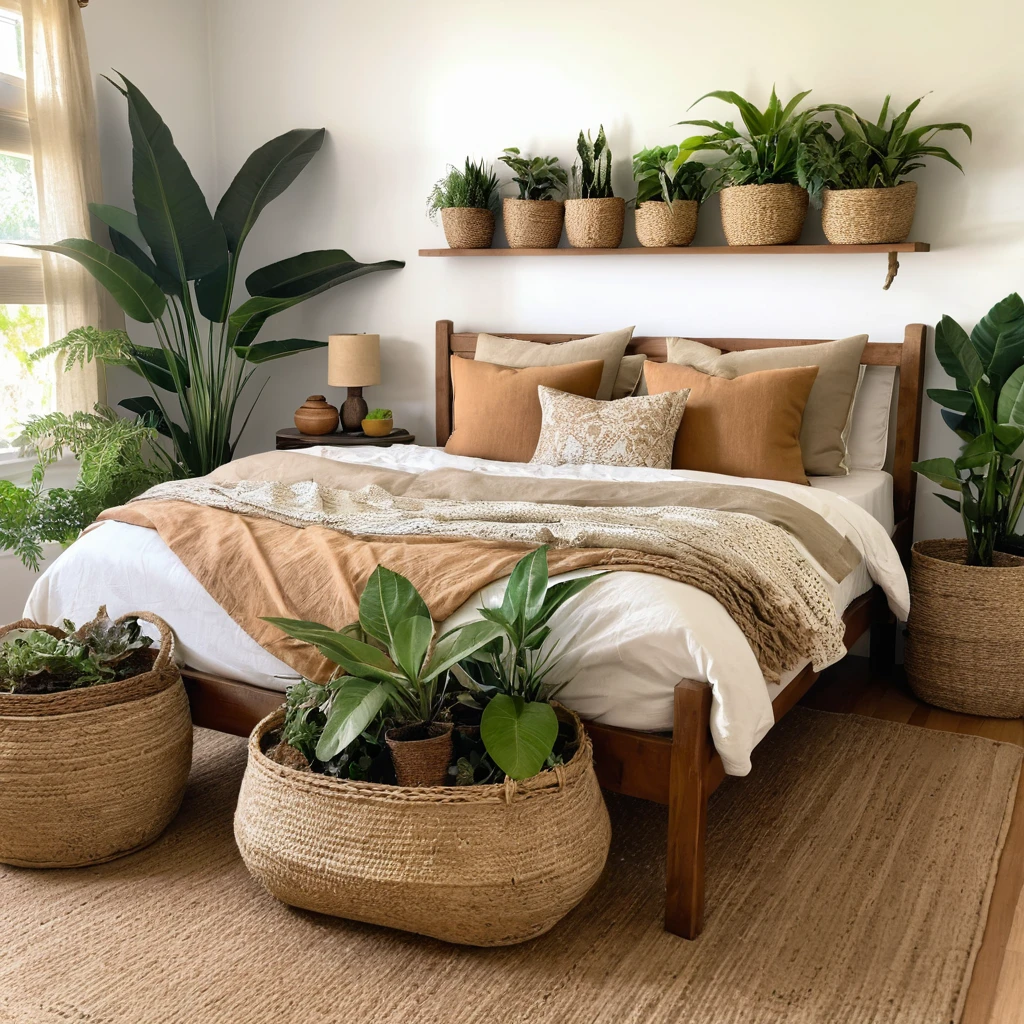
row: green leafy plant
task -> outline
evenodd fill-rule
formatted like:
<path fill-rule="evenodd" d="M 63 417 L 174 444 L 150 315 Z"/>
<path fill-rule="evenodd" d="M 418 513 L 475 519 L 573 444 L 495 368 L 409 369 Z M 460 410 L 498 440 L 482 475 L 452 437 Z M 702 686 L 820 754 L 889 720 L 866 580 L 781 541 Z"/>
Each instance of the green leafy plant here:
<path fill-rule="evenodd" d="M 968 545 L 968 564 L 991 566 L 994 551 L 1024 552 L 1021 538 L 1016 531 L 1024 505 L 1024 475 L 1019 450 L 1024 440 L 1024 300 L 1015 292 L 991 308 L 969 335 L 954 319 L 945 315 L 935 329 L 935 350 L 941 365 L 955 381 L 955 389 L 928 389 L 927 396 L 940 405 L 942 418 L 963 442 L 958 459 L 934 458 L 914 463 L 913 469 L 942 487 L 959 494 L 957 500 L 939 492 L 938 498 L 961 514 Z"/>
<path fill-rule="evenodd" d="M 267 142 L 246 159 L 212 215 L 166 124 L 144 95 L 124 76 L 114 85 L 126 100 L 132 142 L 134 211 L 92 203 L 92 213 L 109 227 L 113 252 L 88 239 L 69 239 L 32 247 L 74 259 L 92 274 L 131 319 L 155 326 L 157 346 L 135 344 L 123 331 L 89 336 L 73 333 L 47 351 L 88 352 L 103 361 L 126 366 L 148 382 L 151 393 L 119 404 L 143 418 L 167 439 L 184 475 L 204 475 L 230 459 L 259 397 L 258 392 L 242 415 L 240 403 L 256 368 L 266 361 L 326 346 L 324 341 L 296 338 L 256 341 L 267 319 L 343 282 L 377 271 L 403 267 L 401 260 L 362 264 L 340 249 L 306 252 L 255 270 L 244 281 L 250 297 L 231 309 L 243 246 L 263 209 L 286 190 L 322 146 L 325 129 L 295 129 Z"/>
<path fill-rule="evenodd" d="M 372 420 L 386 420 L 394 418 L 393 417 L 392 409 L 376 408 L 369 411 L 365 418 Z"/>
<path fill-rule="evenodd" d="M 825 187 L 832 189 L 858 189 L 895 187 L 903 182 L 909 173 L 923 166 L 926 159 L 936 157 L 964 171 L 961 165 L 945 148 L 932 144 L 933 137 L 940 132 L 961 131 L 971 140 L 972 134 L 969 126 L 959 122 L 932 124 L 909 128 L 910 118 L 924 97 L 915 100 L 886 126 L 890 101 L 888 94 L 883 101 L 877 122 L 870 122 L 846 106 L 835 104 L 817 108 L 834 113 L 842 133 L 837 139 L 827 132 L 816 132 L 806 140 L 798 156 L 797 167 L 799 183 L 816 196 Z"/>
<path fill-rule="evenodd" d="M 693 152 L 673 145 L 642 150 L 633 156 L 633 176 L 637 186 L 636 202 L 661 201 L 671 204 L 674 200 L 691 200 L 701 203 L 708 197 L 708 189 L 703 182 L 707 166 L 699 161 L 689 159 Z"/>
<path fill-rule="evenodd" d="M 436 223 L 437 213 L 445 208 L 483 208 L 496 212 L 499 198 L 498 180 L 491 167 L 485 165 L 483 161 L 474 164 L 467 156 L 463 170 L 450 165 L 446 175 L 436 182 L 428 198 L 427 209 L 431 220 Z"/>
<path fill-rule="evenodd" d="M 498 159 L 513 172 L 513 181 L 519 188 L 519 199 L 528 200 L 547 200 L 552 199 L 567 186 L 567 176 L 565 170 L 561 168 L 557 157 L 535 157 L 523 156 L 517 147 L 508 147 Z"/>
<path fill-rule="evenodd" d="M 738 108 L 745 131 L 738 129 L 733 121 L 685 120 L 677 124 L 712 128 L 712 134 L 688 138 L 679 145 L 682 151 L 721 151 L 724 155 L 716 166 L 719 174 L 710 189 L 715 191 L 726 185 L 796 183 L 798 179 L 797 161 L 801 146 L 819 134 L 827 132 L 828 125 L 814 119 L 821 109 L 815 108 L 796 113 L 796 108 L 811 90 L 799 93 L 783 106 L 773 87 L 767 107 L 762 111 L 737 93 L 730 91 L 712 91 L 699 98 L 691 107 L 708 98 L 720 99 Z"/>
<path fill-rule="evenodd" d="M 601 125 L 596 140 L 592 140 L 588 129 L 586 136 L 581 129 L 577 142 L 578 159 L 572 166 L 570 174 L 570 197 L 576 199 L 605 198 L 613 197 L 611 177 L 612 155 L 608 145 L 603 125 Z"/>

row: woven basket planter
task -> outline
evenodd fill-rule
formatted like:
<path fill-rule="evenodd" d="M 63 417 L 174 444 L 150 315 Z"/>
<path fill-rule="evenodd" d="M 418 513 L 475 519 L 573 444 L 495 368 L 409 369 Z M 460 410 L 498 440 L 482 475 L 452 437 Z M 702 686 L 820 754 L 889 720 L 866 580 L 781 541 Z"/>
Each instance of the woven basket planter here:
<path fill-rule="evenodd" d="M 635 210 L 635 226 L 638 239 L 641 245 L 647 247 L 677 247 L 688 246 L 692 241 L 696 232 L 699 204 L 692 200 L 674 200 L 670 205 L 662 201 L 651 201 L 640 203 Z"/>
<path fill-rule="evenodd" d="M 575 715 L 559 708 L 559 716 L 574 724 L 581 743 L 569 763 L 516 784 L 456 787 L 408 788 L 335 779 L 278 765 L 262 753 L 264 737 L 283 723 L 283 710 L 266 717 L 252 733 L 235 818 L 235 839 L 248 869 L 272 895 L 288 904 L 323 913 L 423 934 L 455 943 L 479 946 L 511 945 L 547 932 L 584 897 L 602 873 L 610 841 L 610 822 L 593 768 L 591 745 Z"/>
<path fill-rule="evenodd" d="M 808 208 L 809 198 L 806 190 L 794 184 L 728 186 L 720 194 L 722 227 L 729 246 L 754 246 L 792 244 L 799 240 Z"/>
<path fill-rule="evenodd" d="M 505 198 L 503 202 L 503 223 L 509 246 L 513 248 L 556 248 L 561 238 L 565 212 L 564 203 L 559 200 L 529 200 Z"/>
<path fill-rule="evenodd" d="M 192 729 L 188 701 L 179 672 L 172 659 L 173 641 L 169 627 L 159 618 L 138 612 L 138 616 L 159 626 L 162 640 L 150 671 L 124 680 L 46 695 L 0 694 L 0 862 L 26 867 L 59 868 L 101 863 L 135 851 L 154 841 L 178 812 L 191 765 Z M 36 623 L 24 620 L 0 628 L 0 637 L 15 628 L 38 628 Z M 44 627 L 55 636 L 67 635 L 55 627 Z"/>
<path fill-rule="evenodd" d="M 905 182 L 893 188 L 833 190 L 827 189 L 822 190 L 822 227 L 827 240 L 833 244 L 872 244 L 902 242 L 910 235 L 916 206 L 917 186 L 916 182 Z"/>
<path fill-rule="evenodd" d="M 565 201 L 565 227 L 569 244 L 576 248 L 616 248 L 621 244 L 624 226 L 625 202 L 620 196 L 600 199 L 573 199 Z"/>
<path fill-rule="evenodd" d="M 493 214 L 489 209 L 477 208 L 446 208 L 441 210 L 442 222 L 446 239 L 450 248 L 491 248 L 495 224 Z"/>
<path fill-rule="evenodd" d="M 1024 558 L 997 553 L 994 567 L 966 566 L 967 543 L 961 540 L 930 540 L 916 543 L 912 550 L 911 583 L 912 596 L 905 654 L 905 668 L 912 691 L 924 701 L 956 712 L 1004 718 L 1024 717 L 1024 662 L 1020 659 L 1024 644 Z"/>

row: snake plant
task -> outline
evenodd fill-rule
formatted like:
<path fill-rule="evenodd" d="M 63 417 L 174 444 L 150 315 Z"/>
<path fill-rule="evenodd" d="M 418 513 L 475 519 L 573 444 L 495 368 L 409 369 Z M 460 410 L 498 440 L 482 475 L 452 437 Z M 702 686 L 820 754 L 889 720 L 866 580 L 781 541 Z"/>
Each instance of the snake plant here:
<path fill-rule="evenodd" d="M 586 136 L 581 129 L 577 142 L 578 161 L 571 167 L 570 190 L 570 197 L 579 199 L 610 198 L 614 196 L 611 180 L 612 155 L 608 145 L 603 125 L 601 125 L 596 140 L 592 140 L 588 129 Z"/>

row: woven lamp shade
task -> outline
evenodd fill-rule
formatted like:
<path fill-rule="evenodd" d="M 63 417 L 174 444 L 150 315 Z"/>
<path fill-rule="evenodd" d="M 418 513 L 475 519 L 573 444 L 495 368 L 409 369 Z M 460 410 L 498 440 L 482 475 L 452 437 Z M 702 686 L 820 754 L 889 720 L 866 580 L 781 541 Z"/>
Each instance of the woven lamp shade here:
<path fill-rule="evenodd" d="M 380 337 L 375 334 L 358 334 L 354 335 L 329 335 L 328 362 L 328 382 L 329 386 L 348 387 L 365 387 L 379 384 L 381 380 L 380 357 Z"/>

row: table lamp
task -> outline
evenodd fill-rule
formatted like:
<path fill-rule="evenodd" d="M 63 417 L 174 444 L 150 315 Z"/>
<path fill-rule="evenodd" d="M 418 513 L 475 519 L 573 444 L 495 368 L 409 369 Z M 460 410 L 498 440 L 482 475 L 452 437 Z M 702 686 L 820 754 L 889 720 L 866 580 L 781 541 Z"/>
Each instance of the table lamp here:
<path fill-rule="evenodd" d="M 362 428 L 362 421 L 368 413 L 367 403 L 362 397 L 362 387 L 380 384 L 380 338 L 377 334 L 329 335 L 328 358 L 328 385 L 347 388 L 347 396 L 340 410 L 342 429 L 348 433 L 359 432 Z"/>

